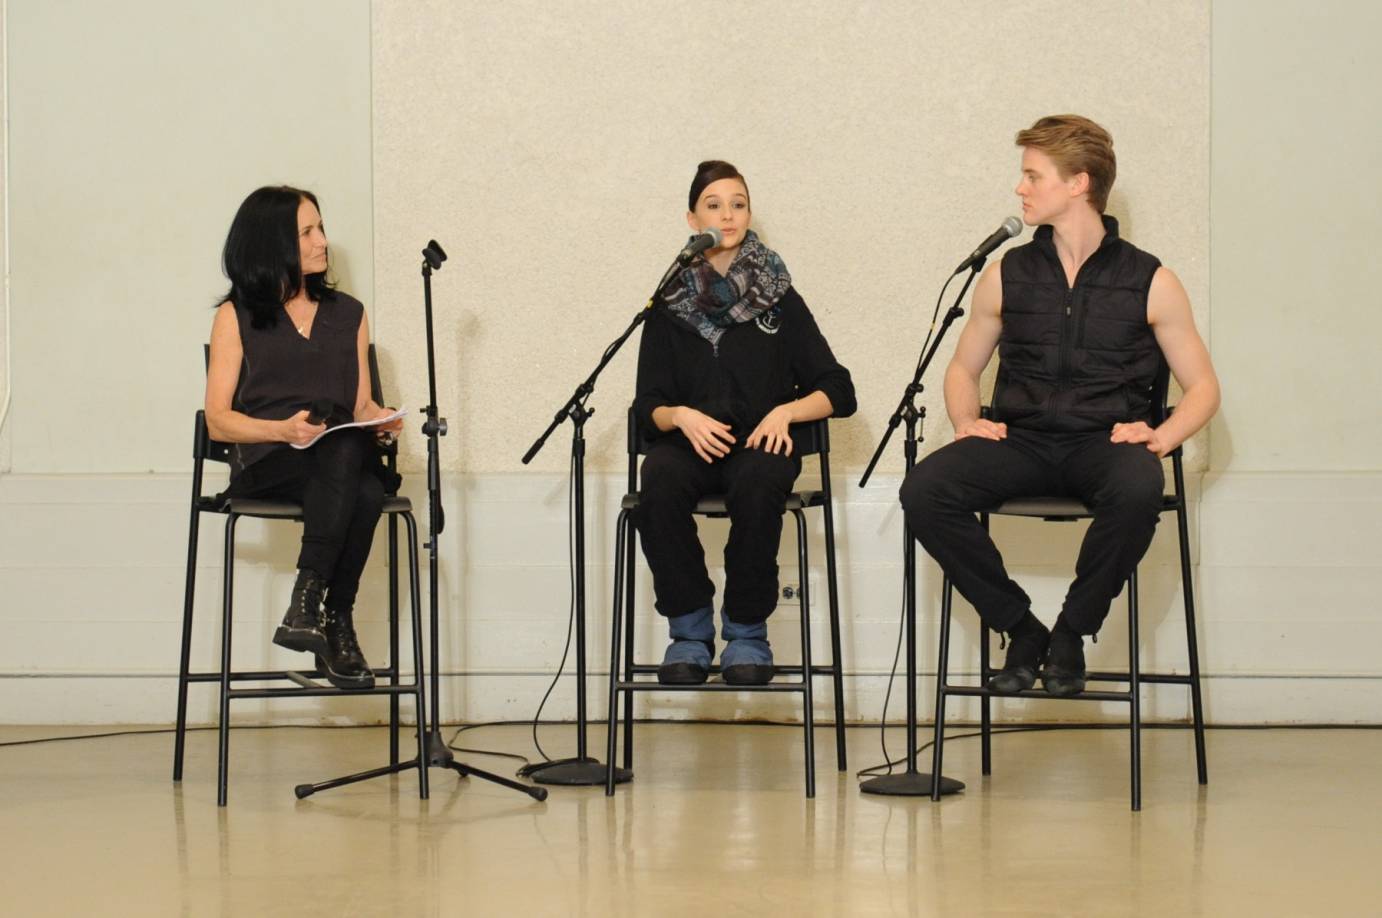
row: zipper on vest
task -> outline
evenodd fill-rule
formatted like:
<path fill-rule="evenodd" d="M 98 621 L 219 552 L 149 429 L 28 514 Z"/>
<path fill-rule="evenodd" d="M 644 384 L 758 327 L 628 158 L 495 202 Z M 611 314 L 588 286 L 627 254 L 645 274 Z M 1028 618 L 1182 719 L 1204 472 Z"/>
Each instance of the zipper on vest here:
<path fill-rule="evenodd" d="M 1074 289 L 1070 288 L 1067 293 L 1064 305 L 1064 317 L 1061 324 L 1060 345 L 1060 352 L 1058 366 L 1058 388 L 1065 388 L 1069 371 L 1070 356 L 1072 336 L 1072 325 Z"/>

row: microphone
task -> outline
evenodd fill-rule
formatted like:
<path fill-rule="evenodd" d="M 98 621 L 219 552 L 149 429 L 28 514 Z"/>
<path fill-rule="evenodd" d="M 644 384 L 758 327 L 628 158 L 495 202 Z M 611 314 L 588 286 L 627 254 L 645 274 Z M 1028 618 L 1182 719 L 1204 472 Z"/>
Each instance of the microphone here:
<path fill-rule="evenodd" d="M 433 240 L 429 240 L 427 246 L 422 250 L 422 254 L 426 263 L 433 270 L 439 270 L 443 262 L 447 261 L 447 256 L 440 244 Z"/>
<path fill-rule="evenodd" d="M 985 239 L 955 270 L 952 274 L 958 274 L 977 264 L 982 264 L 986 258 L 1010 238 L 1018 236 L 1022 230 L 1022 224 L 1019 218 L 1010 216 L 1003 223 L 1000 228 Z"/>
<path fill-rule="evenodd" d="M 714 227 L 707 227 L 691 239 L 677 256 L 677 264 L 685 266 L 697 255 L 711 248 L 719 247 L 723 239 L 723 235 L 720 230 Z"/>

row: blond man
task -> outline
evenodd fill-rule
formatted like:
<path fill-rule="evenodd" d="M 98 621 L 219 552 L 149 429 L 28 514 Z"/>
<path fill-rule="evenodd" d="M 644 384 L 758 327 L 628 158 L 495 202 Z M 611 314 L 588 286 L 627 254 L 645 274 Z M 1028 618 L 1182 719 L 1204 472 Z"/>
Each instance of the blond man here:
<path fill-rule="evenodd" d="M 1086 678 L 1082 637 L 1097 634 L 1114 599 L 1150 544 L 1161 506 L 1164 483 L 1161 459 L 1206 424 L 1219 405 L 1219 385 L 1180 280 L 1156 258 L 1119 237 L 1117 221 L 1104 213 L 1117 168 L 1110 134 L 1091 120 L 1074 114 L 1045 117 L 1015 136 L 1022 153 L 1022 177 L 1016 188 L 1026 225 L 1037 226 L 1033 241 L 1010 251 L 980 276 L 971 311 L 945 375 L 944 396 L 956 440 L 927 456 L 907 477 L 900 492 L 909 527 L 991 629 L 1006 633 L 1011 641 L 1004 666 L 988 683 L 993 692 L 1012 693 L 1031 688 L 1040 672 L 1045 691 L 1057 696 L 1083 692 Z M 1073 496 L 1089 505 L 1094 515 L 1076 563 L 1076 574 L 1051 631 L 1036 617 L 1027 594 L 1008 576 L 998 551 L 974 513 L 1013 498 L 1038 495 Z M 1151 387 L 1163 356 L 1184 393 L 1172 417 L 1152 427 Z M 996 350 L 1000 358 L 991 419 L 980 417 L 979 379 Z"/>

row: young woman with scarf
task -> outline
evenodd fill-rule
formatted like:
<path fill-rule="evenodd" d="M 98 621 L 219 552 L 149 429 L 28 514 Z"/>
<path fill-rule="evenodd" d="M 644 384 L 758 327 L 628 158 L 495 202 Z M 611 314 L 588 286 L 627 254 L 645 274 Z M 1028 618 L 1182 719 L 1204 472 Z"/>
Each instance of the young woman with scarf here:
<path fill-rule="evenodd" d="M 750 228 L 750 195 L 743 176 L 727 161 L 706 161 L 699 166 L 689 192 L 687 221 L 695 234 L 715 226 L 723 241 L 683 268 L 643 327 L 634 414 L 653 442 L 642 467 L 637 523 L 643 550 L 653 576 L 657 611 L 668 619 L 671 640 L 657 674 L 663 684 L 704 683 L 715 652 L 714 594 L 691 509 L 707 493 L 724 493 L 732 528 L 724 552 L 726 579 L 722 610 L 721 672 L 726 683 L 756 685 L 771 681 L 774 665 L 765 625 L 778 600 L 777 557 L 786 498 L 801 468 L 788 431 L 790 423 L 851 415 L 857 406 L 850 374 L 835 358 L 778 254 L 765 246 Z"/>

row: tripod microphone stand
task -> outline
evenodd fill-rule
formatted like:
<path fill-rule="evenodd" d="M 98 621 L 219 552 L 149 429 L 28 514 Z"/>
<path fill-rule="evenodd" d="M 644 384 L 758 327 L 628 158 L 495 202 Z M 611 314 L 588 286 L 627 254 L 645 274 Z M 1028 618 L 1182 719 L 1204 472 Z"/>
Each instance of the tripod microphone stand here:
<path fill-rule="evenodd" d="M 540 783 L 571 786 L 604 785 L 608 774 L 605 764 L 587 754 L 586 651 L 585 607 L 584 474 L 585 441 L 583 431 L 585 423 L 595 410 L 585 407 L 599 375 L 638 326 L 642 323 L 677 271 L 702 250 L 721 241 L 718 231 L 708 231 L 683 250 L 664 274 L 646 305 L 638 312 L 623 333 L 607 347 L 596 367 L 555 414 L 549 425 L 520 460 L 526 465 L 534 458 L 557 427 L 569 417 L 573 425 L 571 455 L 573 502 L 573 567 L 576 658 L 577 749 L 576 756 L 527 766 L 520 772 Z M 615 783 L 624 783 L 632 779 L 632 771 L 617 766 L 613 769 Z"/>
<path fill-rule="evenodd" d="M 548 795 L 546 788 L 534 787 L 458 762 L 441 734 L 439 708 L 439 589 L 438 538 L 444 527 L 444 512 L 441 499 L 439 439 L 447 433 L 447 419 L 439 417 L 437 405 L 431 285 L 431 275 L 448 257 L 434 239 L 421 251 L 424 259 L 421 269 L 424 285 L 428 377 L 430 402 L 424 409 L 426 417 L 421 431 L 428 437 L 428 470 L 429 516 L 428 539 L 424 546 L 428 550 L 429 574 L 431 721 L 427 742 L 429 766 L 450 769 L 462 777 L 474 776 L 524 793 L 538 801 L 544 801 Z"/>
<path fill-rule="evenodd" d="M 933 796 L 933 785 L 938 784 L 940 794 L 952 794 L 964 790 L 964 783 L 947 777 L 919 772 L 917 768 L 917 701 L 916 614 L 916 542 L 904 520 L 903 584 L 906 656 L 906 769 L 902 773 L 877 776 L 861 783 L 860 790 L 868 794 L 906 796 Z M 924 390 L 922 379 L 949 327 L 965 313 L 959 305 L 987 259 L 980 257 L 971 263 L 969 276 L 951 308 L 947 312 L 928 349 L 925 343 L 912 380 L 906 388 L 859 483 L 861 488 L 866 485 L 892 434 L 900 422 L 905 426 L 904 439 L 905 472 L 910 472 L 917 460 L 918 446 L 923 438 L 920 429 L 927 410 L 915 401 Z"/>
<path fill-rule="evenodd" d="M 428 540 L 424 547 L 429 551 L 430 660 L 431 714 L 430 729 L 421 711 L 416 729 L 425 732 L 426 766 L 451 769 L 462 777 L 474 776 L 524 793 L 539 801 L 545 800 L 548 794 L 546 788 L 534 787 L 458 762 L 441 734 L 439 711 L 439 590 L 438 537 L 445 524 L 440 492 L 439 438 L 447 433 L 447 420 L 438 416 L 435 375 L 431 285 L 431 275 L 448 257 L 434 239 L 422 250 L 428 374 L 430 402 L 424 410 L 426 418 L 421 431 L 428 437 L 428 493 L 429 515 Z M 415 759 L 324 782 L 296 786 L 295 793 L 299 800 L 318 791 L 417 768 L 420 760 Z M 424 782 L 422 798 L 429 796 Z M 414 577 L 412 589 L 416 595 L 417 583 Z"/>

